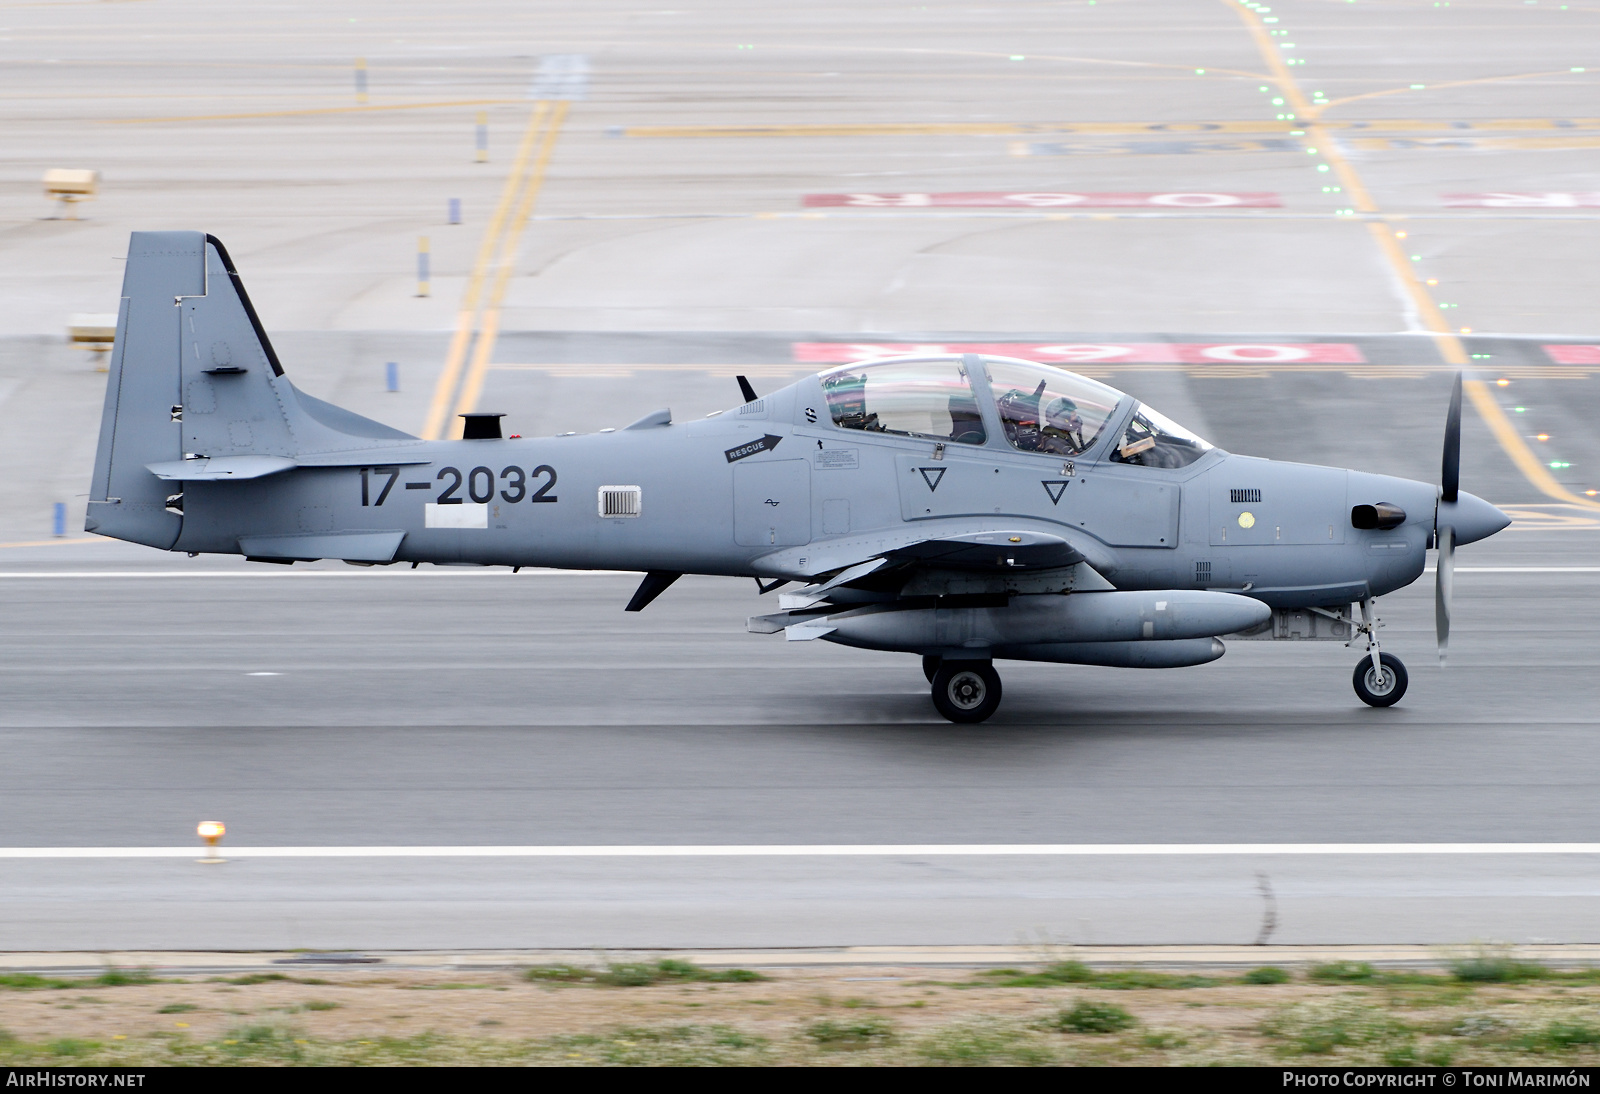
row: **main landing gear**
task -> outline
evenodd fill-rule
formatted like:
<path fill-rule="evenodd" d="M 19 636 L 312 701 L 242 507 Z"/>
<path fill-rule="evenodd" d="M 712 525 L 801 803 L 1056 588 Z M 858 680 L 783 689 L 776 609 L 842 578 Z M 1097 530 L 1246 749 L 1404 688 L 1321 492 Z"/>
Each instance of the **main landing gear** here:
<path fill-rule="evenodd" d="M 1376 632 L 1382 624 L 1373 614 L 1374 600 L 1368 598 L 1361 601 L 1361 622 L 1355 625 L 1356 633 L 1367 637 L 1367 653 L 1355 666 L 1352 682 L 1355 692 L 1364 703 L 1376 707 L 1386 707 L 1397 703 L 1407 690 L 1409 676 L 1399 657 L 1381 651 Z"/>
<path fill-rule="evenodd" d="M 924 656 L 922 669 L 932 685 L 932 699 L 940 714 L 951 722 L 968 724 L 986 721 L 998 708 L 1002 695 L 1001 681 L 991 662 L 972 660 L 944 661 L 938 657 Z"/>

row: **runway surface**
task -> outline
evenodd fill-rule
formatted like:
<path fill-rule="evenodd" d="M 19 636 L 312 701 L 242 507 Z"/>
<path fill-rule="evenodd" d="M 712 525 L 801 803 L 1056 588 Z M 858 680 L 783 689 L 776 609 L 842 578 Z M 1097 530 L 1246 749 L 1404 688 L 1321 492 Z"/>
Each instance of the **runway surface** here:
<path fill-rule="evenodd" d="M 1431 666 L 1431 594 L 1424 585 L 1384 599 L 1385 641 L 1413 667 L 1412 692 L 1392 711 L 1368 710 L 1348 690 L 1353 654 L 1340 647 L 1235 643 L 1217 664 L 1165 674 L 1006 664 L 1007 705 L 982 728 L 953 727 L 936 717 L 913 659 L 743 634 L 756 592 L 735 580 L 687 579 L 643 615 L 622 614 L 631 578 L 449 570 L 368 573 L 343 567 L 266 573 L 128 552 L 113 565 L 16 563 L 0 579 L 10 626 L 0 668 L 1 830 L 9 847 L 168 846 L 189 842 L 197 818 L 223 818 L 238 846 L 891 844 L 881 856 L 256 859 L 207 868 L 182 860 L 0 860 L 0 918 L 11 948 L 579 946 L 664 946 L 1008 943 L 1035 933 L 1081 943 L 1250 942 L 1263 919 L 1260 872 L 1274 891 L 1280 942 L 1586 941 L 1599 894 L 1594 855 L 1271 855 L 1244 851 L 1182 856 L 951 856 L 906 844 L 1477 843 L 1588 842 L 1596 830 L 1596 711 L 1587 699 L 1595 625 L 1581 606 L 1600 579 L 1595 565 L 1555 572 L 1504 559 L 1543 545 L 1551 564 L 1575 533 L 1525 533 L 1524 547 L 1463 559 L 1451 668 Z"/>
<path fill-rule="evenodd" d="M 1274 908 L 1273 942 L 1595 941 L 1598 855 L 1562 854 L 953 856 L 923 851 L 945 844 L 1589 843 L 1596 837 L 1596 603 L 1600 417 L 1595 11 L 1544 3 L 1128 3 L 860 6 L 458 4 L 447 19 L 378 3 L 279 13 L 157 3 L 15 8 L 0 36 L 0 135 L 11 153 L 0 177 L 0 670 L 0 848 L 174 847 L 205 817 L 227 821 L 230 845 L 247 846 L 884 845 L 881 856 L 251 859 L 210 868 L 179 859 L 0 858 L 0 948 L 799 946 L 1254 941 Z M 733 404 L 737 373 L 765 392 L 859 347 L 979 345 L 1061 361 L 1122 388 L 1231 451 L 1434 479 L 1451 372 L 1483 381 L 1463 423 L 1463 486 L 1508 508 L 1514 529 L 1461 551 L 1451 668 L 1433 666 L 1430 579 L 1383 602 L 1385 644 L 1412 667 L 1411 692 L 1396 710 L 1369 711 L 1350 692 L 1351 649 L 1236 642 L 1217 664 L 1166 673 L 1005 664 L 1006 706 L 990 724 L 960 729 L 937 719 L 912 659 L 744 634 L 762 602 L 748 583 L 686 578 L 639 617 L 621 613 L 636 577 L 297 566 L 288 572 L 78 540 L 105 375 L 62 336 L 70 314 L 114 312 L 129 230 L 206 229 L 227 242 L 291 377 L 305 390 L 415 433 L 477 406 L 528 435 L 618 426 L 665 405 L 682 421 Z M 51 166 L 101 169 L 102 192 L 72 220 L 52 219 L 37 178 Z M 548 169 L 516 153 L 544 101 L 567 111 L 545 134 Z M 487 111 L 488 162 L 474 161 L 478 111 Z M 417 282 L 420 237 L 430 247 L 427 296 Z"/>

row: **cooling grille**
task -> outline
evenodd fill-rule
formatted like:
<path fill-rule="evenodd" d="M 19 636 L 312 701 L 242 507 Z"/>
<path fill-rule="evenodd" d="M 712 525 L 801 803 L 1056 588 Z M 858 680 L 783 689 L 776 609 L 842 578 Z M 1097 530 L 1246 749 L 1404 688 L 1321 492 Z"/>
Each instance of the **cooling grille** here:
<path fill-rule="evenodd" d="M 612 486 L 600 486 L 598 496 L 598 512 L 600 517 L 637 517 L 641 515 L 642 501 L 642 491 L 640 486 Z"/>

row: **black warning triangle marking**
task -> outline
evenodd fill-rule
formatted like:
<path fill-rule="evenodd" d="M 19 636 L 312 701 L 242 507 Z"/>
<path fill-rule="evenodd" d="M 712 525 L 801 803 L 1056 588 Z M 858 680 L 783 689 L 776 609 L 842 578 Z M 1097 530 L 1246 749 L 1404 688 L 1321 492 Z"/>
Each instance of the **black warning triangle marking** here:
<path fill-rule="evenodd" d="M 947 470 L 943 467 L 922 467 L 918 469 L 928 486 L 931 493 L 936 490 Z"/>
<path fill-rule="evenodd" d="M 1071 480 L 1041 480 L 1042 485 L 1051 499 L 1053 505 L 1058 504 Z"/>

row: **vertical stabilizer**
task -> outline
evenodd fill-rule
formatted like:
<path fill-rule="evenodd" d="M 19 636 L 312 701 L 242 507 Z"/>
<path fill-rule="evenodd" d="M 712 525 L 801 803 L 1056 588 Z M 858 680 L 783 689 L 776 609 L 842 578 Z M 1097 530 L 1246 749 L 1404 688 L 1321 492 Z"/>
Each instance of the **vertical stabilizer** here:
<path fill-rule="evenodd" d="M 286 377 L 225 247 L 213 237 L 196 232 L 135 232 L 131 240 L 85 530 L 170 550 L 182 532 L 184 497 L 180 478 L 170 476 L 174 462 L 218 457 L 261 456 L 326 463 L 354 451 L 417 441 L 407 434 L 298 392 Z M 150 469 L 153 464 L 169 474 L 165 481 Z"/>
<path fill-rule="evenodd" d="M 181 459 L 183 452 L 179 423 L 181 351 L 181 299 L 205 294 L 205 236 L 196 232 L 135 232 L 130 243 L 85 529 L 169 550 L 181 531 L 181 516 L 166 509 L 169 485 L 148 472 L 146 464 Z"/>

